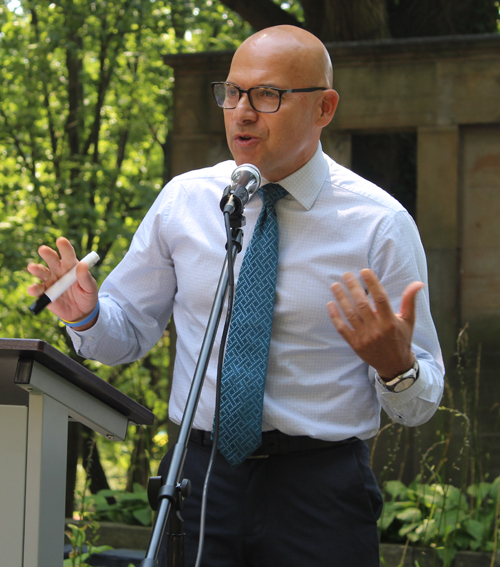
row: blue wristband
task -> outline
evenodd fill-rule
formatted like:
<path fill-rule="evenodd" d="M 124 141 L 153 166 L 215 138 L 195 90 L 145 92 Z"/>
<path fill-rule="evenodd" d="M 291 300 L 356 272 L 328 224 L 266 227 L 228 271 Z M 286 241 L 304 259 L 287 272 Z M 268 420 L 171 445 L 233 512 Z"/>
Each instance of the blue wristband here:
<path fill-rule="evenodd" d="M 75 327 L 79 327 L 91 322 L 98 313 L 100 308 L 100 304 L 98 299 L 96 306 L 90 315 L 84 319 L 79 321 L 69 322 L 71 321 L 66 321 L 60 318 L 58 319 L 67 326 L 72 328 Z"/>

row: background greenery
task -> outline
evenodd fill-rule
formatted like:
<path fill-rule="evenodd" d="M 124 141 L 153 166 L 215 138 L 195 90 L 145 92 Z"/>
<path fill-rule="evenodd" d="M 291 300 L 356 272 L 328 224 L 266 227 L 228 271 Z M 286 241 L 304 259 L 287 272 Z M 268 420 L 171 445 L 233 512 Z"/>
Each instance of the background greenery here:
<path fill-rule="evenodd" d="M 72 241 L 79 257 L 95 249 L 102 259 L 92 272 L 100 283 L 123 256 L 142 217 L 170 176 L 170 141 L 173 88 L 172 70 L 162 63 L 162 55 L 169 53 L 235 48 L 252 28 L 218 1 L 182 2 L 123 0 L 112 1 L 63 0 L 59 2 L 24 1 L 0 3 L 0 59 L 3 65 L 0 86 L 0 286 L 0 336 L 44 339 L 76 359 L 64 328 L 47 309 L 36 318 L 27 310 L 31 301 L 25 290 L 32 277 L 25 271 L 28 261 L 37 261 L 37 247 L 43 243 L 53 246 L 57 237 L 64 234 Z M 115 488 L 131 488 L 134 481 L 145 483 L 165 450 L 167 402 L 169 393 L 170 330 L 144 359 L 129 366 L 110 368 L 97 363 L 83 362 L 100 376 L 152 410 L 157 417 L 154 428 L 132 428 L 124 444 L 109 444 L 101 438 L 93 454 L 93 489 L 107 488 L 107 480 Z M 85 454 L 88 434 L 79 425 L 70 426 L 70 480 L 77 462 Z M 107 475 L 103 474 L 100 461 L 104 463 Z"/>

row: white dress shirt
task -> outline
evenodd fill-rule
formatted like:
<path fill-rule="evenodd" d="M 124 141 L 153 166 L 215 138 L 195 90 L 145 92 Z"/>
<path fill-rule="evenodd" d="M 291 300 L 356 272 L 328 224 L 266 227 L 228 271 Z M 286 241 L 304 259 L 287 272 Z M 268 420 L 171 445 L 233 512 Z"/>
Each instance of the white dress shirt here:
<path fill-rule="evenodd" d="M 420 377 L 408 390 L 391 394 L 374 379 L 374 370 L 364 363 L 338 333 L 329 318 L 326 305 L 332 297 L 329 285 L 341 279 L 343 272 L 371 268 L 378 275 L 390 298 L 393 311 L 399 312 L 401 293 L 411 281 L 427 282 L 426 261 L 415 223 L 403 207 L 386 192 L 331 160 L 319 148 L 311 160 L 302 168 L 279 183 L 290 193 L 276 204 L 280 236 L 275 309 L 264 400 L 263 430 L 277 429 L 289 435 L 306 435 L 327 440 L 339 440 L 350 437 L 369 438 L 378 433 L 381 405 L 394 421 L 411 426 L 426 422 L 437 408 L 442 395 L 444 369 L 439 344 L 429 309 L 428 289 L 418 292 L 413 348 L 420 365 Z M 103 283 L 100 292 L 100 314 L 96 325 L 82 333 L 68 329 L 79 355 L 112 365 L 140 359 L 159 340 L 173 311 L 178 338 L 169 416 L 175 422 L 180 423 L 224 260 L 225 232 L 219 202 L 236 164 L 228 160 L 213 167 L 183 174 L 167 184 L 142 222 L 124 259 Z M 210 432 L 214 415 L 216 370 L 221 332 L 219 328 L 193 427 Z M 262 205 L 257 193 L 246 205 L 243 249 L 235 261 L 235 279 Z"/>

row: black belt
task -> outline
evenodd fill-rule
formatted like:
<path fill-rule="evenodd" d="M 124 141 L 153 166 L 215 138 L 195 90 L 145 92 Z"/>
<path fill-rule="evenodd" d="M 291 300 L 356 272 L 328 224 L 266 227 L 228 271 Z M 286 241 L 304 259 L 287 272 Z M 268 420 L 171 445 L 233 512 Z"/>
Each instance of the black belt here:
<path fill-rule="evenodd" d="M 285 455 L 292 453 L 317 449 L 324 449 L 355 442 L 357 438 L 353 437 L 339 441 L 327 441 L 306 436 L 293 436 L 287 435 L 277 430 L 262 432 L 262 445 L 248 458 L 266 457 L 270 455 Z M 201 446 L 211 447 L 213 443 L 211 439 L 211 432 L 193 429 L 192 428 L 189 440 Z"/>

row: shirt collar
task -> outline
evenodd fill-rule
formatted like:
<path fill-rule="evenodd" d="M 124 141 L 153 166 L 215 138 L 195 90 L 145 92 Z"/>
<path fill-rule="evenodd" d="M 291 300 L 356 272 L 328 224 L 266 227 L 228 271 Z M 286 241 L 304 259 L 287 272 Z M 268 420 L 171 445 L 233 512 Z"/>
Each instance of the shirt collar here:
<path fill-rule="evenodd" d="M 319 141 L 317 150 L 311 159 L 302 167 L 289 176 L 280 181 L 279 184 L 283 187 L 307 210 L 311 209 L 320 192 L 326 178 L 328 171 L 328 165 L 323 156 L 321 143 Z M 269 181 L 263 180 L 263 185 Z"/>

